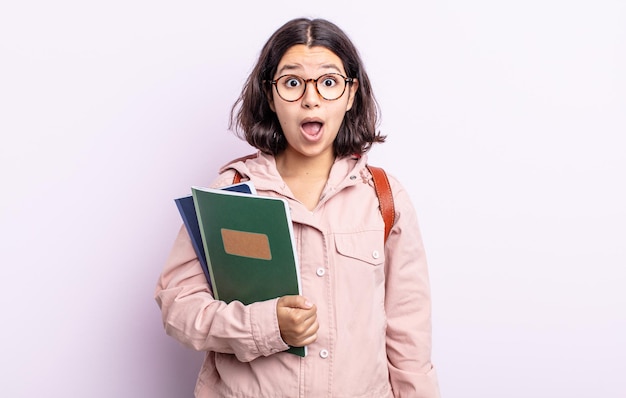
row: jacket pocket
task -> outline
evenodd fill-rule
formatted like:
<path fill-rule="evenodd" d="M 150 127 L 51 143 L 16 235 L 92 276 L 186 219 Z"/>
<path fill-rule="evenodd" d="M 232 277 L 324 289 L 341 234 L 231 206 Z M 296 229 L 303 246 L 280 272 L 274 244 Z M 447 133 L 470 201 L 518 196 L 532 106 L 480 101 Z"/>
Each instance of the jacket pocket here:
<path fill-rule="evenodd" d="M 371 265 L 376 266 L 383 264 L 385 259 L 384 248 L 384 231 L 380 230 L 368 230 L 363 231 L 344 233 L 335 233 L 335 243 L 337 252 L 343 256 L 362 261 Z"/>

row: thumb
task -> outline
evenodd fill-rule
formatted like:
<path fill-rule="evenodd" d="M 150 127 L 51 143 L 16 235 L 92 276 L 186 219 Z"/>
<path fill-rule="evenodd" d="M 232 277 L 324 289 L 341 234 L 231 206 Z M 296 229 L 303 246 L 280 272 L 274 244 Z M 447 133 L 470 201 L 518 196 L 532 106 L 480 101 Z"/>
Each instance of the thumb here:
<path fill-rule="evenodd" d="M 298 295 L 293 295 L 291 296 L 284 296 L 279 299 L 279 305 L 286 307 L 298 308 L 305 309 L 309 309 L 313 307 L 313 303 L 310 302 L 306 297 Z"/>

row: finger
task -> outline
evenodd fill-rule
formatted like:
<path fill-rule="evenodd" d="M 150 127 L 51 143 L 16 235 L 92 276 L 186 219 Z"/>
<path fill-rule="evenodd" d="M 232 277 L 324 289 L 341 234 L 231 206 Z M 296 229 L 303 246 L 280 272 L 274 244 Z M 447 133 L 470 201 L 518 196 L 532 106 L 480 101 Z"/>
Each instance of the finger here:
<path fill-rule="evenodd" d="M 306 297 L 297 295 L 291 296 L 284 296 L 279 299 L 277 305 L 285 307 L 297 308 L 306 309 L 310 309 L 314 306 Z"/>
<path fill-rule="evenodd" d="M 306 310 L 289 307 L 277 307 L 277 315 L 279 326 L 282 330 L 292 329 L 299 333 L 301 333 L 308 329 L 313 323 L 317 321 L 317 315 L 315 309 Z"/>
<path fill-rule="evenodd" d="M 296 342 L 297 346 L 302 346 L 311 344 L 317 340 L 317 332 L 319 328 L 319 326 L 316 321 L 315 323 L 310 326 L 306 331 L 306 332 L 299 335 Z"/>

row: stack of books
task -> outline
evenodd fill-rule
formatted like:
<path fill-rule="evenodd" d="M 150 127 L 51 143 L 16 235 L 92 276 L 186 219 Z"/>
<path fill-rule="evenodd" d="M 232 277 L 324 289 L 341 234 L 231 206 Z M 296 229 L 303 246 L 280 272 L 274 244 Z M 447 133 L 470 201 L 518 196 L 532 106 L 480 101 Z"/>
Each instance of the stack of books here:
<path fill-rule="evenodd" d="M 272 299 L 287 295 L 301 295 L 300 274 L 289 208 L 286 199 L 258 195 L 252 183 L 248 181 L 219 189 L 191 187 L 192 195 L 175 199 L 178 208 L 215 299 L 230 302 L 236 300 L 245 304 Z M 306 356 L 306 347 L 292 347 L 287 351 L 301 356 Z"/>

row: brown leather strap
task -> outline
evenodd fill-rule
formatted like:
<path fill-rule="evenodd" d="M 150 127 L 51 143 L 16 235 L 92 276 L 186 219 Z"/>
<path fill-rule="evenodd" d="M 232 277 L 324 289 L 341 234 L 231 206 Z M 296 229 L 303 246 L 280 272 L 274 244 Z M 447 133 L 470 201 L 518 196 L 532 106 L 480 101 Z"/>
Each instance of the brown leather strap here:
<path fill-rule="evenodd" d="M 241 182 L 242 176 L 239 172 L 235 170 L 235 174 L 233 180 L 233 184 L 237 184 L 237 183 Z"/>
<path fill-rule="evenodd" d="M 384 237 L 386 242 L 395 220 L 395 210 L 393 197 L 389 181 L 385 172 L 384 169 L 368 165 L 368 169 L 372 175 L 375 189 L 379 200 L 380 209 L 385 223 L 385 233 Z"/>

